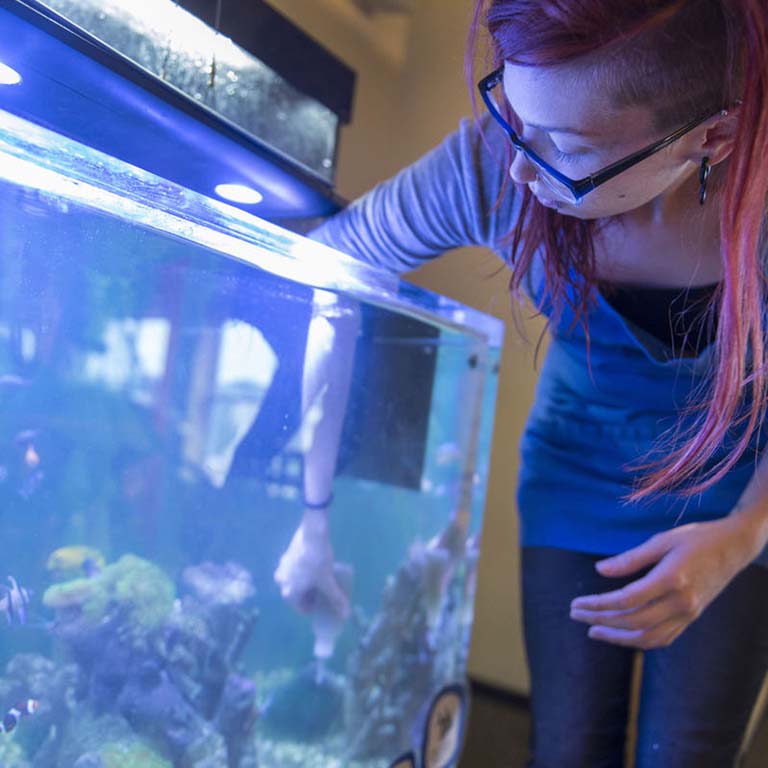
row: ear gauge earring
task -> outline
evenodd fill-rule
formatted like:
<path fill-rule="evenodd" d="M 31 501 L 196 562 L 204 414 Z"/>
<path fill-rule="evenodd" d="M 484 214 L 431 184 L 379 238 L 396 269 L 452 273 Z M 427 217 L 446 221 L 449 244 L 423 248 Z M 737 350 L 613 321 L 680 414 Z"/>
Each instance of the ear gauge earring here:
<path fill-rule="evenodd" d="M 709 157 L 705 156 L 702 161 L 699 174 L 700 188 L 699 201 L 701 206 L 703 206 L 707 198 L 707 182 L 711 171 L 711 167 L 709 163 Z"/>

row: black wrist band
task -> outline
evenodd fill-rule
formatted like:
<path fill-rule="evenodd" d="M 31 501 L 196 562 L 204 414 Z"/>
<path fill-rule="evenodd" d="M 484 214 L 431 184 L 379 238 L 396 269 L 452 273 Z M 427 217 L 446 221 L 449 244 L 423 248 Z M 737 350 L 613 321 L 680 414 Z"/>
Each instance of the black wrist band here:
<path fill-rule="evenodd" d="M 322 510 L 328 508 L 332 504 L 334 497 L 332 493 L 324 502 L 318 503 L 312 503 L 304 499 L 304 504 L 305 508 L 312 510 Z"/>

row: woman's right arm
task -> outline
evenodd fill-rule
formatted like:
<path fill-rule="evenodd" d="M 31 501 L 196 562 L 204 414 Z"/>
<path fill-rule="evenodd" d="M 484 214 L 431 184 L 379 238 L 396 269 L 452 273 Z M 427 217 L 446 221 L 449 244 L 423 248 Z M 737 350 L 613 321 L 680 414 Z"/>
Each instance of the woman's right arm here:
<path fill-rule="evenodd" d="M 483 118 L 484 139 L 476 122 L 464 119 L 457 130 L 426 155 L 388 180 L 381 183 L 309 234 L 313 238 L 358 259 L 395 273 L 407 271 L 453 248 L 470 245 L 480 245 L 495 248 L 500 238 L 509 233 L 514 225 L 519 195 L 511 181 L 507 185 L 501 205 L 495 207 L 506 177 L 505 150 L 506 137 L 493 121 Z"/>
<path fill-rule="evenodd" d="M 379 185 L 308 235 L 313 238 L 363 261 L 396 273 L 406 271 L 448 250 L 463 245 L 485 245 L 491 247 L 512 228 L 514 212 L 514 187 L 510 183 L 503 202 L 494 210 L 505 176 L 503 134 L 493 126 L 486 126 L 487 146 L 475 123 L 463 120 L 458 130 L 420 160 Z M 308 337 L 302 388 L 304 409 L 319 398 L 323 401 L 305 457 L 305 496 L 313 505 L 328 501 L 321 511 L 308 507 L 294 536 L 281 558 L 274 576 L 284 598 L 302 611 L 312 613 L 317 645 L 327 656 L 349 611 L 349 601 L 335 574 L 340 565 L 334 561 L 326 517 L 330 503 L 343 418 L 346 412 L 356 337 L 356 304 L 340 296 L 327 311 L 314 314 Z"/>

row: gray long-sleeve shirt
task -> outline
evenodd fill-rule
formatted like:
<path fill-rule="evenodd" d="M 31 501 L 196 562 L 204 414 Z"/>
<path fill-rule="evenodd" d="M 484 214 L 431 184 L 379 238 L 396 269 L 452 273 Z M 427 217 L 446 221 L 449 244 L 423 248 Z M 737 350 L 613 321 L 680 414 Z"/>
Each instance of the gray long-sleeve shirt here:
<path fill-rule="evenodd" d="M 424 262 L 454 248 L 473 245 L 486 246 L 496 251 L 503 259 L 507 257 L 499 240 L 513 228 L 519 207 L 519 195 L 509 179 L 500 204 L 496 206 L 506 178 L 505 148 L 506 136 L 496 124 L 487 119 L 482 120 L 483 135 L 475 121 L 461 120 L 459 128 L 425 156 L 390 179 L 378 185 L 311 233 L 310 237 L 363 261 L 396 273 L 416 268 Z"/>

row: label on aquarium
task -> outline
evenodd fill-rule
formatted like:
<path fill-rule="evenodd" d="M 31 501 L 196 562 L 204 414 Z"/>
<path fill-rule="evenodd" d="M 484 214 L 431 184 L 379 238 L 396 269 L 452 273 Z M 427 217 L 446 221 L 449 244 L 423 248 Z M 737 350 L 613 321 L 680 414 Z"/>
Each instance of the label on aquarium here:
<path fill-rule="evenodd" d="M 440 690 L 433 699 L 425 723 L 422 768 L 449 768 L 457 763 L 463 738 L 467 704 L 466 689 L 460 685 L 450 685 Z"/>
<path fill-rule="evenodd" d="M 416 768 L 415 756 L 413 752 L 409 752 L 399 757 L 391 764 L 390 768 Z"/>

